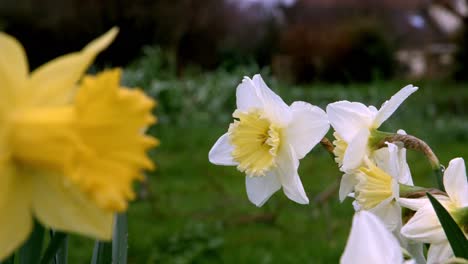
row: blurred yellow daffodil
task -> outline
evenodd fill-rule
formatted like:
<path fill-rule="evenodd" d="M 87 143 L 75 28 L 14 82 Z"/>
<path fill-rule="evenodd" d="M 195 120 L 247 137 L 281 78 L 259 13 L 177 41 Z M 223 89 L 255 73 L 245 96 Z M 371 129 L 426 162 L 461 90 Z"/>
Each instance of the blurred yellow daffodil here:
<path fill-rule="evenodd" d="M 118 31 L 116 27 L 94 41 L 80 51 L 59 57 L 29 73 L 26 56 L 21 44 L 11 36 L 0 32 L 0 213 L 0 260 L 8 256 L 27 239 L 32 230 L 34 217 L 44 226 L 67 232 L 74 232 L 105 240 L 111 239 L 114 212 L 126 211 L 128 201 L 134 198 L 132 187 L 133 180 L 142 179 L 142 169 L 153 169 L 153 164 L 145 152 L 158 143 L 156 139 L 144 135 L 143 131 L 157 119 L 150 113 L 155 102 L 138 90 L 123 89 L 119 86 L 121 70 L 109 70 L 95 76 L 81 78 L 96 56 L 112 42 Z"/>

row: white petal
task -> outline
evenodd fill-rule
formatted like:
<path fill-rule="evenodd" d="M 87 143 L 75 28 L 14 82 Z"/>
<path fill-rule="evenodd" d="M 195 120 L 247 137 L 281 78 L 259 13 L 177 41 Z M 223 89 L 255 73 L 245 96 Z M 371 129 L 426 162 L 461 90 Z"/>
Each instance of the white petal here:
<path fill-rule="evenodd" d="M 398 148 L 395 144 L 386 142 L 387 147 L 386 149 L 388 152 L 388 158 L 385 163 L 385 168 L 380 168 L 382 169 L 389 174 L 393 178 L 398 180 L 399 176 L 399 167 L 398 152 Z"/>
<path fill-rule="evenodd" d="M 399 244 L 395 237 L 387 230 L 382 222 L 370 212 L 362 211 L 355 214 L 353 221 L 351 230 L 344 253 L 341 257 L 340 262 L 342 264 L 369 263 L 387 263 L 389 264 L 402 263 L 403 259 L 402 252 Z"/>
<path fill-rule="evenodd" d="M 233 150 L 232 146 L 229 142 L 229 138 L 228 133 L 226 133 L 219 138 L 211 149 L 209 153 L 209 161 L 214 164 L 219 165 L 225 165 L 229 166 L 233 165 L 237 165 L 238 163 L 234 161 L 231 154 Z"/>
<path fill-rule="evenodd" d="M 357 212 L 361 211 L 362 208 L 361 207 L 359 204 L 355 199 L 352 203 L 353 209 Z"/>
<path fill-rule="evenodd" d="M 424 197 L 420 198 L 400 198 L 397 200 L 399 204 L 403 207 L 416 211 L 418 210 L 429 203 L 429 201 L 427 197 Z"/>
<path fill-rule="evenodd" d="M 399 176 L 398 182 L 404 184 L 414 186 L 413 182 L 410 169 L 408 163 L 407 164 L 406 152 L 406 148 L 400 148 L 398 152 L 398 156 L 399 170 L 398 174 Z"/>
<path fill-rule="evenodd" d="M 344 174 L 341 179 L 339 193 L 339 198 L 342 203 L 346 197 L 353 191 L 355 186 L 358 182 L 358 178 L 357 178 L 356 174 L 352 173 L 354 174 Z"/>
<path fill-rule="evenodd" d="M 446 240 L 445 234 L 441 226 L 439 221 L 431 204 L 429 203 L 424 206 L 420 209 L 415 214 L 402 229 L 401 232 L 407 238 L 426 243 L 439 243 Z"/>
<path fill-rule="evenodd" d="M 277 191 L 281 188 L 281 184 L 276 175 L 272 173 L 268 173 L 264 176 L 256 177 L 252 177 L 246 176 L 246 189 L 249 200 L 254 204 L 259 207 L 260 207 Z"/>
<path fill-rule="evenodd" d="M 329 104 L 326 109 L 330 122 L 332 126 L 344 141 L 345 140 L 348 144 L 362 128 L 370 128 L 374 115 L 370 109 L 361 103 L 345 101 L 339 101 L 334 103 Z"/>
<path fill-rule="evenodd" d="M 412 263 L 419 264 L 426 264 L 426 259 L 424 255 L 424 252 L 423 243 L 420 243 L 409 240 L 407 244 L 407 250 L 415 261 L 415 262 Z"/>
<path fill-rule="evenodd" d="M 410 209 L 414 211 L 416 211 L 429 204 L 430 204 L 430 202 L 426 196 L 419 198 L 398 198 L 398 201 L 401 206 Z M 437 200 L 443 204 L 451 202 L 450 201 L 450 200 L 447 196 L 441 195 L 434 195 L 434 196 Z"/>
<path fill-rule="evenodd" d="M 392 197 L 389 198 L 383 201 L 375 207 L 368 211 L 370 211 L 371 212 L 380 218 L 380 219 L 384 224 L 387 230 L 392 231 L 396 229 L 399 224 L 401 220 L 401 207 L 395 202 L 394 202 Z"/>
<path fill-rule="evenodd" d="M 384 103 L 379 110 L 374 120 L 373 125 L 374 128 L 377 128 L 394 113 L 399 106 L 413 93 L 419 88 L 412 85 L 407 85 L 394 95 L 388 101 L 384 102 Z"/>
<path fill-rule="evenodd" d="M 244 77 L 243 81 L 237 86 L 236 93 L 236 97 L 237 109 L 241 111 L 247 111 L 252 108 L 255 108 L 259 109 L 263 108 L 263 103 L 259 98 L 257 95 L 256 87 L 255 86 L 251 79 L 247 77 Z"/>
<path fill-rule="evenodd" d="M 428 256 L 427 263 L 430 264 L 436 264 L 445 263 L 445 261 L 454 256 L 454 254 L 448 242 L 441 242 L 443 243 L 436 244 L 432 244 L 429 249 L 428 252 Z"/>
<path fill-rule="evenodd" d="M 294 102 L 290 107 L 292 114 L 292 119 L 286 130 L 286 134 L 287 142 L 292 145 L 298 158 L 301 159 L 325 136 L 329 129 L 329 122 L 326 113 L 318 107 L 305 102 Z"/>
<path fill-rule="evenodd" d="M 280 180 L 282 185 L 283 191 L 288 198 L 300 204 L 308 204 L 309 200 L 306 194 L 299 176 L 297 170 L 299 165 L 299 161 L 296 156 L 292 146 L 285 146 L 285 150 L 282 151 L 278 157 L 277 166 L 272 172 L 277 174 L 278 179 Z"/>
<path fill-rule="evenodd" d="M 459 207 L 464 207 L 468 206 L 468 183 L 466 174 L 466 170 L 464 160 L 461 158 L 456 158 L 451 160 L 444 174 L 444 186 L 448 195 L 453 202 Z"/>
<path fill-rule="evenodd" d="M 256 74 L 251 81 L 255 84 L 257 96 L 263 104 L 263 108 L 265 112 L 264 114 L 269 118 L 275 122 L 283 125 L 287 125 L 291 119 L 291 112 L 288 105 L 276 94 L 267 86 L 260 75 Z"/>
<path fill-rule="evenodd" d="M 349 144 L 345 152 L 343 160 L 342 171 L 347 172 L 352 171 L 359 167 L 363 161 L 364 157 L 367 155 L 368 149 L 368 140 L 370 135 L 370 131 L 366 128 L 362 128 L 356 135 Z"/>

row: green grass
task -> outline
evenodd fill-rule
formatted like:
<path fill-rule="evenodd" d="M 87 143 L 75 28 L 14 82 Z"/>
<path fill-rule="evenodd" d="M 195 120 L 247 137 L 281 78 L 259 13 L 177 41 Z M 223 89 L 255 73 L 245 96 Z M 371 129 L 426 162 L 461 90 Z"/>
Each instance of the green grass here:
<path fill-rule="evenodd" d="M 127 69 L 124 81 L 125 85 L 142 87 L 160 103 L 156 112 L 161 122 L 150 131 L 162 141 L 162 145 L 151 153 L 158 167 L 156 171 L 148 174 L 147 182 L 139 186 L 139 198 L 129 207 L 129 263 L 300 263 L 337 263 L 344 248 L 350 227 L 353 210 L 350 199 L 341 204 L 336 193 L 323 203 L 317 203 L 315 197 L 340 178 L 340 173 L 328 154 L 318 146 L 302 160 L 299 172 L 310 201 L 310 205 L 299 205 L 287 199 L 280 190 L 263 207 L 257 208 L 248 201 L 245 191 L 245 176 L 233 167 L 214 166 L 208 162 L 208 152 L 218 137 L 225 133 L 231 120 L 230 116 L 235 107 L 235 88 L 244 75 L 252 76 L 255 72 L 261 72 L 267 83 L 289 103 L 298 100 L 307 101 L 324 108 L 328 103 L 338 100 L 353 100 L 378 106 L 407 83 L 397 81 L 347 85 L 329 84 L 317 84 L 306 86 L 294 86 L 281 83 L 272 78 L 268 71 L 252 66 L 201 74 L 195 71 L 181 79 L 175 77 L 171 59 L 161 59 L 160 51 L 149 49 L 145 57 Z M 414 83 L 422 88 L 409 98 L 382 128 L 386 131 L 395 131 L 400 128 L 428 142 L 445 165 L 453 157 L 468 157 L 468 91 L 465 84 L 437 82 Z M 420 153 L 409 152 L 408 158 L 415 184 L 426 187 L 436 186 L 429 163 Z M 69 263 L 89 263 L 94 242 L 83 237 L 71 236 Z"/>

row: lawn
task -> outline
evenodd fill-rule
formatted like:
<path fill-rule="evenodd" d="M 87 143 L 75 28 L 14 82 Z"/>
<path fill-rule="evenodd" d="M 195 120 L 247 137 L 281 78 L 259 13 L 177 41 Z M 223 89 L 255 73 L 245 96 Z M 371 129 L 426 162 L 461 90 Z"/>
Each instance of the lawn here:
<path fill-rule="evenodd" d="M 319 84 L 300 86 L 284 84 L 273 79 L 267 71 L 252 67 L 224 70 L 203 74 L 195 72 L 181 79 L 157 71 L 166 66 L 151 58 L 145 57 L 128 68 L 124 83 L 130 86 L 140 86 L 160 102 L 156 112 L 161 122 L 150 130 L 163 144 L 151 153 L 158 167 L 156 171 L 148 173 L 146 182 L 139 186 L 139 197 L 129 208 L 129 263 L 337 263 L 344 248 L 350 227 L 353 211 L 350 199 L 340 204 L 337 193 L 333 193 L 326 199 L 317 199 L 318 195 L 339 179 L 340 173 L 328 153 L 318 146 L 302 160 L 299 173 L 311 203 L 307 205 L 298 205 L 289 200 L 279 191 L 263 207 L 257 208 L 248 201 L 245 191 L 244 176 L 233 167 L 214 166 L 208 162 L 208 152 L 218 137 L 226 131 L 230 121 L 230 113 L 235 109 L 235 88 L 244 75 L 251 75 L 260 70 L 268 84 L 285 99 L 288 104 L 296 100 L 304 100 L 323 107 L 328 103 L 338 100 L 354 100 L 378 106 L 407 82 L 396 81 L 346 85 L 330 84 Z M 394 131 L 400 128 L 428 142 L 445 165 L 453 157 L 468 157 L 468 91 L 465 84 L 426 82 L 414 83 L 422 88 L 411 96 L 381 130 Z M 410 152 L 408 159 L 417 186 L 436 186 L 428 162 L 421 154 Z M 93 241 L 73 235 L 70 240 L 69 263 L 89 263 Z"/>

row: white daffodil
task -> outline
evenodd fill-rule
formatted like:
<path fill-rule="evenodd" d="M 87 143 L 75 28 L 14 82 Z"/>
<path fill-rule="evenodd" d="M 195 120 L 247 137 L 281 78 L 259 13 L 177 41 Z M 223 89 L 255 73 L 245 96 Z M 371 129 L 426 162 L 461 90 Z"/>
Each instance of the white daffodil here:
<path fill-rule="evenodd" d="M 354 215 L 350 234 L 348 238 L 347 244 L 340 260 L 340 264 L 371 263 L 381 264 L 389 263 L 387 264 L 409 263 L 404 261 L 402 250 L 397 240 L 385 226 L 381 221 L 381 220 L 371 213 L 364 211 L 360 211 Z"/>
<path fill-rule="evenodd" d="M 391 143 L 387 143 L 387 147 L 377 150 L 373 153 L 372 160 L 365 158 L 364 165 L 359 168 L 356 173 L 350 174 L 345 174 L 342 178 L 340 189 L 340 200 L 343 201 L 350 192 L 354 191 L 353 195 L 356 200 L 356 207 L 362 210 L 368 210 L 380 217 L 390 231 L 394 230 L 400 225 L 401 219 L 401 209 L 397 201 L 399 198 L 400 184 L 413 185 L 410 171 L 406 159 L 406 148 L 400 148 L 395 144 Z"/>
<path fill-rule="evenodd" d="M 370 151 L 368 145 L 371 134 L 379 128 L 382 123 L 390 117 L 407 97 L 417 90 L 418 88 L 411 85 L 407 85 L 394 95 L 377 110 L 374 106 L 366 106 L 360 102 L 339 101 L 328 105 L 326 110 L 331 124 L 335 131 L 334 135 L 336 139 L 334 142 L 336 160 L 343 172 L 350 172 L 359 167 L 366 155 L 370 155 Z"/>
<path fill-rule="evenodd" d="M 400 203 L 404 206 L 416 211 L 416 213 L 401 230 L 402 235 L 413 240 L 431 244 L 428 253 L 428 263 L 440 263 L 454 256 L 445 234 L 431 203 L 427 198 L 421 198 L 419 199 L 400 199 Z M 448 167 L 444 173 L 443 181 L 448 197 L 444 196 L 434 196 L 447 210 L 468 237 L 468 184 L 464 160 L 461 158 L 456 158 L 451 160 Z"/>
<path fill-rule="evenodd" d="M 219 165 L 234 165 L 241 171 L 246 173 L 246 187 L 249 200 L 257 206 L 261 206 L 277 191 L 282 187 L 284 192 L 288 198 L 298 203 L 307 204 L 309 201 L 297 172 L 300 160 L 322 139 L 329 129 L 327 114 L 320 108 L 304 102 L 295 102 L 289 107 L 282 99 L 267 87 L 260 75 L 255 75 L 252 80 L 246 76 L 236 90 L 237 108 L 233 114 L 234 122 L 230 124 L 228 132 L 220 137 L 209 152 L 209 159 L 211 163 Z"/>

